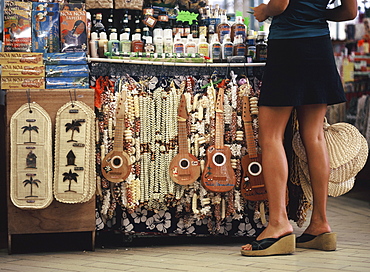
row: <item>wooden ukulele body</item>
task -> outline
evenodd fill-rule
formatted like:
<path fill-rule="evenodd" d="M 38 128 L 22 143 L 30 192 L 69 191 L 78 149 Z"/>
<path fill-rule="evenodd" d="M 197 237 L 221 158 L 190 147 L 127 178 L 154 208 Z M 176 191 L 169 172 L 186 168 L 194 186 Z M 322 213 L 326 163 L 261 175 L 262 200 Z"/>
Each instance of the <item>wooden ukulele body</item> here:
<path fill-rule="evenodd" d="M 107 154 L 104 158 L 101 163 L 101 171 L 104 177 L 108 180 L 115 183 L 121 182 L 125 180 L 129 175 L 131 171 L 131 164 L 129 155 L 126 152 L 117 150 L 113 150 Z"/>
<path fill-rule="evenodd" d="M 227 192 L 233 189 L 236 183 L 236 177 L 233 169 L 230 163 L 231 157 L 231 151 L 229 147 L 225 146 L 218 148 L 214 146 L 210 146 L 207 150 L 206 157 L 206 162 L 202 176 L 202 185 L 208 190 L 214 192 Z"/>
<path fill-rule="evenodd" d="M 262 168 L 262 155 L 257 153 L 257 157 L 251 158 L 247 155 L 243 156 L 241 161 L 243 173 L 242 174 L 241 189 L 241 193 L 244 198 L 251 201 L 261 201 L 266 199 L 266 189 L 264 183 Z"/>
<path fill-rule="evenodd" d="M 189 153 L 178 153 L 172 160 L 169 167 L 169 173 L 172 180 L 177 183 L 181 185 L 188 185 L 192 183 L 197 180 L 200 175 L 200 165 L 198 159 L 193 155 Z"/>

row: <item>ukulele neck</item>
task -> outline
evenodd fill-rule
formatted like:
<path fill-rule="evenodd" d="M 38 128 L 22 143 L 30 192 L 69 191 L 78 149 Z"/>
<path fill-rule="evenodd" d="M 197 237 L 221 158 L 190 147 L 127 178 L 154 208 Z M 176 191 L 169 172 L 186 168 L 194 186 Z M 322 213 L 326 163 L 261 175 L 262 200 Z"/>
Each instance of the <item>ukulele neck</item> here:
<path fill-rule="evenodd" d="M 122 151 L 123 149 L 123 144 L 124 126 L 124 118 L 117 118 L 116 121 L 115 133 L 113 149 L 115 151 Z"/>

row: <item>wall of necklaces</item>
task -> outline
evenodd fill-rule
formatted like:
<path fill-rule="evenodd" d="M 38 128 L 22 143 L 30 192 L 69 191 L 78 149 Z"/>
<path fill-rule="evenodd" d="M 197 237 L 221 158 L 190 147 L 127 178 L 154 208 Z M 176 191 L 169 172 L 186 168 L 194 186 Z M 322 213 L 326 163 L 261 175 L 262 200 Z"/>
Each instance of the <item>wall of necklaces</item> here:
<path fill-rule="evenodd" d="M 128 235 L 137 233 L 152 234 L 254 236 L 265 226 L 268 216 L 268 205 L 262 179 L 258 143 L 258 99 L 263 67 L 241 67 L 182 66 L 174 62 L 260 62 L 266 59 L 266 33 L 250 31 L 242 16 L 231 16 L 217 6 L 211 8 L 206 1 L 150 1 L 96 1 L 86 0 L 86 4 L 79 1 L 48 3 L 5 1 L 4 34 L 0 62 L 13 57 L 6 52 L 17 52 L 19 62 L 30 60 L 27 71 L 2 63 L 2 89 L 22 89 L 32 93 L 32 89 L 61 89 L 70 90 L 71 101 L 66 104 L 73 108 L 73 98 L 80 89 L 94 89 L 96 125 L 83 130 L 87 136 L 95 138 L 95 152 L 91 158 L 97 160 L 95 165 L 89 164 L 89 169 L 96 169 L 95 175 L 75 175 L 66 172 L 69 182 L 85 179 L 87 197 L 83 196 L 77 201 L 63 201 L 69 205 L 88 201 L 96 188 L 96 230 L 116 230 Z M 86 56 L 127 60 L 146 60 L 175 63 L 172 65 L 138 65 L 96 62 L 88 63 Z M 71 141 L 81 132 L 86 117 L 70 123 Z M 65 129 L 56 121 L 56 131 L 62 133 Z M 70 143 L 74 148 L 87 147 L 82 144 Z M 299 199 L 299 189 L 289 198 Z M 60 177 L 60 184 L 65 185 L 66 178 Z M 293 214 L 291 219 L 300 220 L 299 215 Z M 70 151 L 68 159 L 75 159 Z"/>

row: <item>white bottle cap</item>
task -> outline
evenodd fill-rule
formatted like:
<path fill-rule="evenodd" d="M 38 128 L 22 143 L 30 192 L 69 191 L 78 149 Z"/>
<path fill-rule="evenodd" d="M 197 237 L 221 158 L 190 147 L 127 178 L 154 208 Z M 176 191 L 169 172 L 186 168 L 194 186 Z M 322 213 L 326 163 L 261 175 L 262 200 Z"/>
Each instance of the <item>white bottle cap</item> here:
<path fill-rule="evenodd" d="M 98 33 L 96 32 L 92 32 L 91 35 L 91 40 L 97 40 L 98 38 Z"/>
<path fill-rule="evenodd" d="M 99 39 L 102 40 L 106 40 L 107 38 L 107 34 L 105 32 L 101 32 L 100 34 L 99 32 Z"/>
<path fill-rule="evenodd" d="M 117 40 L 117 33 L 113 32 L 112 32 L 109 37 L 109 40 Z"/>
<path fill-rule="evenodd" d="M 187 39 L 189 41 L 193 41 L 193 35 L 192 34 L 188 34 Z"/>

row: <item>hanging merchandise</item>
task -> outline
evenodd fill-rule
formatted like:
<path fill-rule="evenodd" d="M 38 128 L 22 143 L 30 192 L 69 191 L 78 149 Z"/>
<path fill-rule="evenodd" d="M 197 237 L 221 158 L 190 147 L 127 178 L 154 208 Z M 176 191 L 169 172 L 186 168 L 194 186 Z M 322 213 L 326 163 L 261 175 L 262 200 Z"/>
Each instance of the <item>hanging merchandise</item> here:
<path fill-rule="evenodd" d="M 112 9 L 113 7 L 113 0 L 98 0 L 100 1 L 92 0 L 85 0 L 87 10 L 92 9 Z M 115 4 L 118 5 L 119 3 L 119 1 L 115 0 Z M 125 7 L 120 7 L 116 6 L 115 8 L 123 8 Z M 127 1 L 123 1 L 121 2 L 125 2 Z"/>
<path fill-rule="evenodd" d="M 121 0 L 114 0 L 114 5 L 115 9 L 120 9 L 137 10 L 142 10 L 143 6 L 144 0 L 135 0 L 131 1 Z M 89 1 L 91 0 L 86 0 Z"/>
<path fill-rule="evenodd" d="M 366 162 L 369 150 L 366 139 L 361 134 L 356 127 L 347 123 L 337 123 L 330 126 L 325 119 L 324 126 L 324 134 L 329 156 L 330 164 L 329 191 L 329 196 L 339 196 L 344 194 L 351 190 L 354 184 L 355 177 L 359 171 L 363 168 Z M 304 177 L 303 182 L 307 182 L 301 187 L 304 189 L 306 197 L 311 200 L 312 192 L 310 186 L 310 180 L 306 155 L 304 147 L 298 132 L 296 132 L 293 138 L 293 149 L 297 157 L 302 177 Z"/>
<path fill-rule="evenodd" d="M 187 113 L 185 96 L 186 95 L 182 94 L 178 110 L 178 136 L 179 152 L 172 160 L 169 166 L 169 172 L 172 180 L 177 183 L 181 185 L 187 185 L 192 183 L 199 178 L 200 174 L 200 164 L 197 158 L 192 154 L 188 152 L 188 137 L 187 128 L 186 124 L 188 120 L 188 113 Z"/>
<path fill-rule="evenodd" d="M 202 183 L 203 187 L 212 192 L 227 192 L 233 189 L 236 183 L 236 178 L 231 162 L 231 151 L 229 147 L 224 145 L 224 121 L 223 117 L 224 113 L 224 89 L 220 87 L 217 97 L 215 112 L 216 112 L 215 129 L 215 141 L 214 145 L 210 145 L 207 150 L 206 157 L 206 162 L 202 177 Z"/>
<path fill-rule="evenodd" d="M 231 79 L 223 80 L 215 72 L 211 81 L 209 76 L 196 77 L 192 76 L 149 76 L 143 71 L 144 76 L 134 78 L 126 74 L 119 77 L 112 77 L 109 84 L 106 79 L 99 77 L 96 82 L 96 97 L 98 112 L 98 126 L 99 147 L 97 157 L 98 165 L 102 163 L 106 155 L 115 148 L 116 128 L 115 116 L 116 106 L 122 91 L 128 91 L 125 106 L 125 121 L 123 149 L 130 158 L 133 169 L 123 182 L 111 182 L 101 173 L 98 178 L 98 193 L 99 229 L 118 229 L 127 235 L 134 233 L 183 234 L 218 234 L 232 236 L 255 236 L 265 224 L 264 201 L 247 201 L 241 196 L 240 189 L 242 175 L 241 158 L 246 152 L 243 134 L 241 91 L 236 82 L 236 75 L 232 74 Z M 215 168 L 227 166 L 227 178 L 221 178 L 223 170 L 216 173 Z M 206 186 L 202 186 L 202 176 L 200 172 L 206 173 Z M 208 166 L 207 162 L 213 162 L 217 167 Z M 215 150 L 214 154 L 206 154 L 211 150 Z M 253 123 L 253 132 L 258 127 Z M 228 149 L 227 154 L 222 153 L 224 149 Z M 217 96 L 220 104 L 215 104 Z"/>
<path fill-rule="evenodd" d="M 47 113 L 41 106 L 34 102 L 30 102 L 21 106 L 12 116 L 10 122 L 10 165 L 13 165 L 10 169 L 10 197 L 13 204 L 17 207 L 23 209 L 43 209 L 50 205 L 53 199 L 52 188 L 52 171 L 53 167 L 52 148 L 52 125 L 50 117 Z"/>
<path fill-rule="evenodd" d="M 255 141 L 252 122 L 253 122 L 252 115 L 258 115 L 257 105 L 258 101 L 256 96 L 249 97 L 248 90 L 243 97 L 243 115 L 242 115 L 244 126 L 246 138 L 246 142 L 248 151 L 247 155 L 243 156 L 242 161 L 243 177 L 241 183 L 241 193 L 244 198 L 249 200 L 256 201 L 267 200 L 267 194 L 265 186 L 263 177 L 262 164 L 262 156 L 257 147 Z M 249 82 L 245 87 L 246 89 L 250 89 Z"/>
<path fill-rule="evenodd" d="M 96 181 L 95 164 L 95 160 L 90 159 L 95 155 L 95 115 L 92 109 L 84 103 L 79 101 L 70 101 L 61 107 L 58 111 L 56 117 L 55 148 L 54 191 L 54 196 L 59 202 L 68 203 L 81 203 L 86 202 L 91 199 L 95 192 Z"/>
<path fill-rule="evenodd" d="M 120 97 L 117 102 L 116 108 L 115 121 L 115 129 L 113 149 L 108 154 L 101 156 L 101 171 L 104 177 L 108 180 L 112 182 L 121 182 L 125 180 L 129 175 L 131 171 L 131 161 L 129 156 L 124 150 L 124 146 L 123 142 L 124 138 L 125 128 L 125 107 L 124 103 L 126 103 L 126 89 L 120 93 Z"/>

